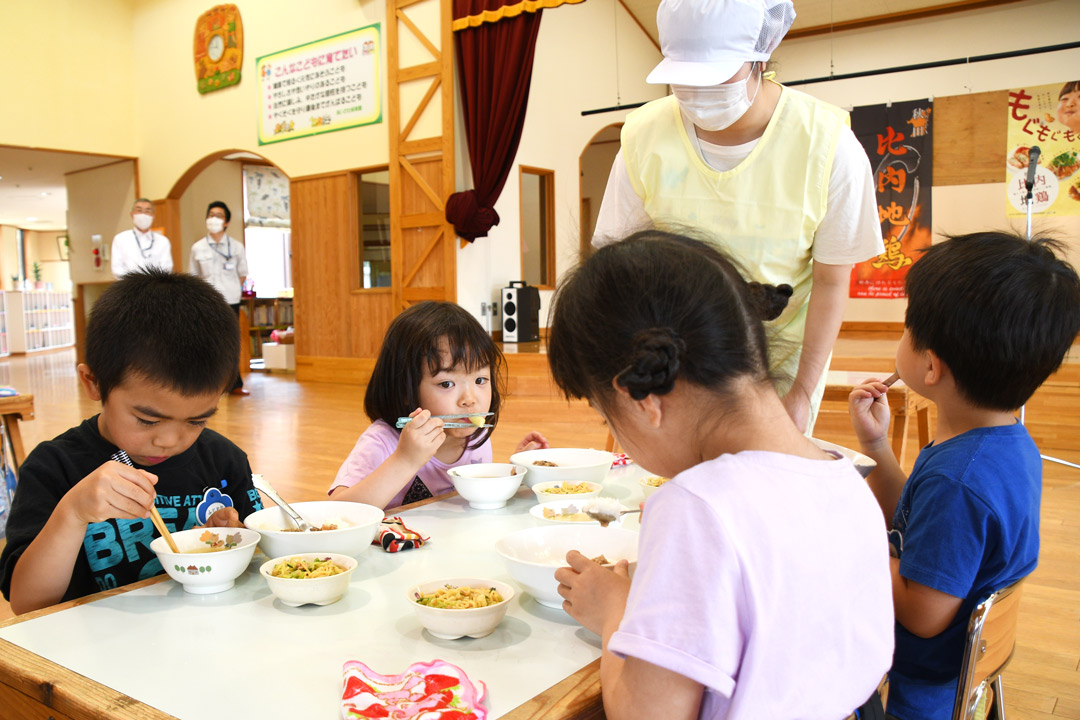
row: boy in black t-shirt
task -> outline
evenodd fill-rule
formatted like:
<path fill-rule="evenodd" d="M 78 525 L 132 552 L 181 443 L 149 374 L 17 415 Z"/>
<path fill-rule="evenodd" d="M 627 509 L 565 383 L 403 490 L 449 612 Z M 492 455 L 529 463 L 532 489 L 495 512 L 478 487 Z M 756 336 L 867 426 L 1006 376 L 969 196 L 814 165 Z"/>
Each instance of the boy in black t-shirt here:
<path fill-rule="evenodd" d="M 235 375 L 240 352 L 237 318 L 218 292 L 197 277 L 155 270 L 127 274 L 108 289 L 94 305 L 87 327 L 86 360 L 76 371 L 89 397 L 102 402 L 102 412 L 51 441 L 39 444 L 22 465 L 7 527 L 8 542 L 0 558 L 0 588 L 17 614 L 160 574 L 164 571 L 148 545 L 155 535 L 149 515 L 154 504 L 172 532 L 200 525 L 242 527 L 240 520 L 261 507 L 246 454 L 228 440 L 205 426 Z M 128 452 L 135 468 L 110 459 L 119 449 Z"/>

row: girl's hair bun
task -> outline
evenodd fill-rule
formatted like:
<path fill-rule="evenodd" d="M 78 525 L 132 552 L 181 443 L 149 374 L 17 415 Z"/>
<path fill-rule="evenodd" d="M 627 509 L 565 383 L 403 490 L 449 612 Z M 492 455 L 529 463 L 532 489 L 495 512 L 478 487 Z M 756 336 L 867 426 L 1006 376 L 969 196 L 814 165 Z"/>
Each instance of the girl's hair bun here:
<path fill-rule="evenodd" d="M 672 329 L 656 327 L 640 331 L 633 337 L 630 364 L 616 377 L 619 385 L 626 388 L 633 400 L 641 400 L 651 394 L 662 395 L 671 391 L 679 370 L 681 356 L 686 347 L 685 343 Z"/>
<path fill-rule="evenodd" d="M 787 284 L 782 284 L 777 286 L 755 282 L 748 282 L 748 288 L 753 307 L 761 318 L 766 321 L 776 319 L 785 308 L 793 294 L 793 287 Z"/>

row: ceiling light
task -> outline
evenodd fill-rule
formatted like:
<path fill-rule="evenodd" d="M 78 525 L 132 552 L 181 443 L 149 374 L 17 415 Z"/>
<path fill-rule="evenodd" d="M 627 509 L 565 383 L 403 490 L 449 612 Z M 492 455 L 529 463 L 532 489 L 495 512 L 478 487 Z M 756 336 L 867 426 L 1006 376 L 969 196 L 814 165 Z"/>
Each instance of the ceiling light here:
<path fill-rule="evenodd" d="M 26 222 L 37 222 L 39 218 L 35 217 L 27 217 L 26 220 Z"/>

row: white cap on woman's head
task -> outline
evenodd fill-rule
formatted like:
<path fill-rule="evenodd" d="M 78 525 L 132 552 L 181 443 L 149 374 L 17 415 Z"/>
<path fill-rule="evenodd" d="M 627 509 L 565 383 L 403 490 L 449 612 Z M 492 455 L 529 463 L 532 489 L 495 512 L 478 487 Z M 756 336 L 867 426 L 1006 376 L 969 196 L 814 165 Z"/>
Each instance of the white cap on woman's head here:
<path fill-rule="evenodd" d="M 647 77 L 647 83 L 709 86 L 721 84 L 733 77 L 746 62 L 767 60 L 794 21 L 795 13 L 792 0 L 662 0 L 657 10 L 657 22 L 663 59 Z"/>

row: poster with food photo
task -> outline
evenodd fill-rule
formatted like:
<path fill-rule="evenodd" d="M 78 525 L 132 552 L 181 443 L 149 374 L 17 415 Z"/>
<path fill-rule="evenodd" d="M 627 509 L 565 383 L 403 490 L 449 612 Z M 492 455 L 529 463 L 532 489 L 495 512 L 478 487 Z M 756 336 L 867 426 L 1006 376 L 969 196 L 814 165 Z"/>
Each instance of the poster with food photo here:
<path fill-rule="evenodd" d="M 1080 80 L 1010 90 L 1008 94 L 1007 147 L 1006 151 L 1007 215 L 1012 218 L 1026 215 L 1026 183 L 1033 148 L 1038 147 L 1040 151 L 1037 161 L 1032 193 L 1031 213 L 1047 215 L 1080 215 Z"/>
<path fill-rule="evenodd" d="M 929 99 L 853 108 L 850 126 L 870 159 L 885 253 L 856 265 L 851 276 L 849 294 L 850 298 L 903 298 L 907 271 L 920 255 L 918 251 L 931 245 L 931 211 L 933 103 Z"/>

